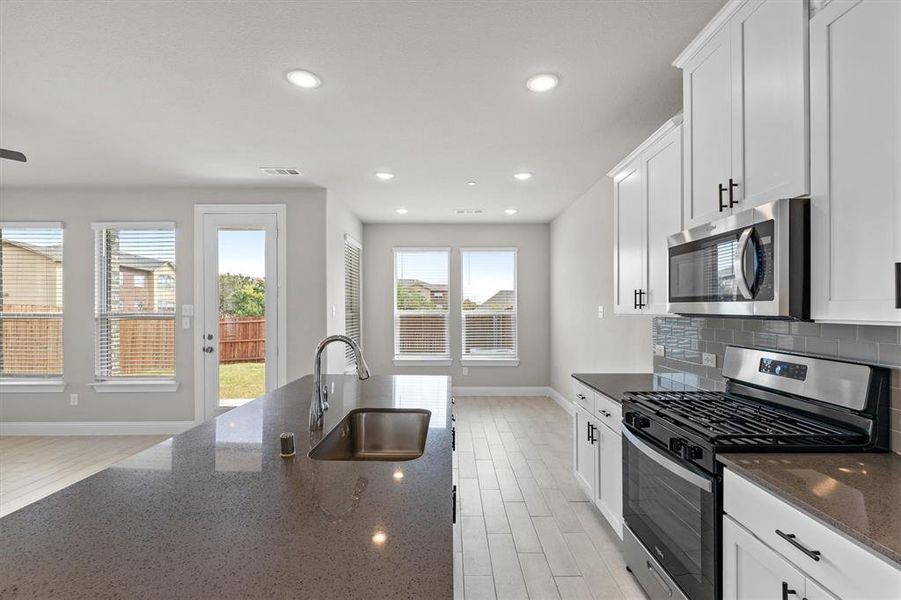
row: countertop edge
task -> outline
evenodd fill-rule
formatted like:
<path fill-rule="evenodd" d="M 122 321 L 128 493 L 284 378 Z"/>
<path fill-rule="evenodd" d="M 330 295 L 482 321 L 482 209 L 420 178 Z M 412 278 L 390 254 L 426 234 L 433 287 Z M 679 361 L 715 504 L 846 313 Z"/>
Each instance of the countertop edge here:
<path fill-rule="evenodd" d="M 762 487 L 793 507 L 805 513 L 819 521 L 824 525 L 841 534 L 878 555 L 882 559 L 893 564 L 897 567 L 901 567 L 901 557 L 898 553 L 863 534 L 858 530 L 836 519 L 825 512 L 803 501 L 780 485 L 760 475 L 755 471 L 747 469 L 726 455 L 717 455 L 717 461 L 747 480 Z"/>

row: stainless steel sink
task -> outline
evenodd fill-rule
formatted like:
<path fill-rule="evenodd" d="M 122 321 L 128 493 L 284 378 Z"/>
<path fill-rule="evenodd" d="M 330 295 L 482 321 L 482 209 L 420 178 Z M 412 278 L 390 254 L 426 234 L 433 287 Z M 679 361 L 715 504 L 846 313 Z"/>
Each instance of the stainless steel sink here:
<path fill-rule="evenodd" d="M 309 452 L 309 457 L 316 460 L 359 461 L 404 461 L 419 458 L 424 452 L 431 412 L 423 409 L 356 409 L 348 413 L 340 423 Z"/>

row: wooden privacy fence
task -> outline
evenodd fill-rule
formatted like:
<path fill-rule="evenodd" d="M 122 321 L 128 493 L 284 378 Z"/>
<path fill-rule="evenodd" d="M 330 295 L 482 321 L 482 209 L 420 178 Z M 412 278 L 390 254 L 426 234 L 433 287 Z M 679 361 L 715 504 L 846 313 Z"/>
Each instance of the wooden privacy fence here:
<path fill-rule="evenodd" d="M 219 364 L 254 362 L 265 362 L 265 317 L 224 317 L 219 320 Z"/>
<path fill-rule="evenodd" d="M 62 316 L 53 316 L 48 318 L 35 317 L 4 318 L 2 324 L 0 352 L 2 352 L 2 375 L 61 375 L 63 362 L 62 349 Z M 36 305 L 7 305 L 3 307 L 5 313 L 11 314 L 22 313 L 55 313 L 61 310 L 59 306 Z"/>

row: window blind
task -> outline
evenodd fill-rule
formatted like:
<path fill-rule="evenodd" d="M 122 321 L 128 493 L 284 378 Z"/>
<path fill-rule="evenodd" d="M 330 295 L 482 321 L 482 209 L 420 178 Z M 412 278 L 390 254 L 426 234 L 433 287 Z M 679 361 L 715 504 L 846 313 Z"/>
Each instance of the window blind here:
<path fill-rule="evenodd" d="M 95 224 L 96 261 L 95 278 L 96 376 L 98 380 L 136 377 L 175 378 L 174 333 L 175 329 L 176 295 L 175 230 L 172 224 Z"/>
<path fill-rule="evenodd" d="M 516 250 L 507 249 L 489 250 L 461 250 L 461 276 L 462 298 L 463 358 L 506 359 L 516 359 L 518 345 L 516 271 Z"/>
<path fill-rule="evenodd" d="M 63 229 L 60 223 L 19 225 L 12 223 L 1 223 L 0 228 L 0 331 L 0 378 L 63 378 Z"/>
<path fill-rule="evenodd" d="M 358 242 L 346 236 L 344 250 L 345 272 L 345 334 L 361 346 L 361 306 L 362 302 L 361 291 L 361 247 Z M 349 346 L 345 346 L 346 366 L 354 365 L 354 358 L 353 351 Z"/>
<path fill-rule="evenodd" d="M 449 249 L 394 249 L 395 271 L 394 337 L 396 358 L 449 358 L 448 325 L 448 301 Z"/>

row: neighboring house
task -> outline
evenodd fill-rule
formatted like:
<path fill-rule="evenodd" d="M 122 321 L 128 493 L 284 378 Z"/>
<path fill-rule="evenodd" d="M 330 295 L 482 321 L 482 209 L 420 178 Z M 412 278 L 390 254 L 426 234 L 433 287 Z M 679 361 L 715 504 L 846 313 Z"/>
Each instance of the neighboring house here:
<path fill-rule="evenodd" d="M 447 306 L 448 288 L 447 284 L 433 284 L 416 279 L 398 279 L 398 287 L 403 288 L 418 294 L 424 298 L 439 306 Z"/>
<path fill-rule="evenodd" d="M 63 272 L 61 259 L 62 254 L 60 245 L 40 246 L 18 241 L 2 239 L 2 262 L 5 272 L 27 274 L 29 277 L 9 277 L 3 282 L 2 301 L 7 310 L 26 312 L 55 312 L 61 310 Z"/>
<path fill-rule="evenodd" d="M 134 254 L 119 253 L 119 298 L 122 305 L 120 310 L 131 312 L 167 312 L 175 310 L 175 271 L 172 263 Z"/>
<path fill-rule="evenodd" d="M 478 307 L 494 311 L 499 311 L 514 310 L 515 295 L 513 290 L 500 290 Z"/>

